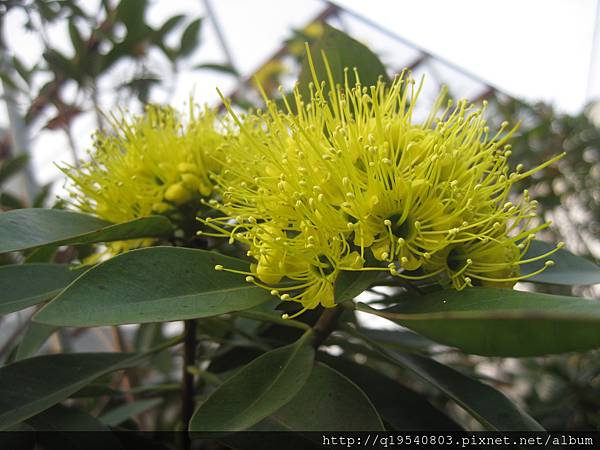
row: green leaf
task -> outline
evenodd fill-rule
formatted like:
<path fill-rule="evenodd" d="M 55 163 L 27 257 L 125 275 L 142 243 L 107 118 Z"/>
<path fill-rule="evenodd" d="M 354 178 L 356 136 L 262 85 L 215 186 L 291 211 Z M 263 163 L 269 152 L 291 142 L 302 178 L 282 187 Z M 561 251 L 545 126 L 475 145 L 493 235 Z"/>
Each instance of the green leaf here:
<path fill-rule="evenodd" d="M 46 202 L 49 195 L 52 187 L 52 183 L 48 183 L 42 186 L 41 185 L 39 192 L 35 196 L 32 202 L 32 208 L 42 208 Z"/>
<path fill-rule="evenodd" d="M 434 292 L 410 301 L 405 301 L 391 309 L 378 311 L 362 306 L 358 309 L 376 314 L 394 321 L 440 343 L 457 347 L 466 352 L 489 356 L 535 356 L 573 351 L 581 351 L 600 347 L 600 302 L 593 300 L 492 288 L 469 288 L 462 291 L 447 290 Z"/>
<path fill-rule="evenodd" d="M 42 54 L 48 64 L 50 69 L 56 73 L 60 73 L 67 77 L 77 81 L 80 81 L 82 75 L 74 62 L 58 51 L 54 49 L 48 49 Z"/>
<path fill-rule="evenodd" d="M 384 431 L 383 424 L 374 406 L 364 392 L 345 376 L 333 369 L 323 364 L 317 363 L 313 369 L 307 381 L 294 398 L 274 413 L 265 421 L 254 426 L 252 431 Z"/>
<path fill-rule="evenodd" d="M 0 368 L 0 430 L 20 422 L 42 411 L 67 398 L 72 394 L 102 375 L 139 363 L 141 356 L 136 354 L 96 353 L 79 353 L 77 354 L 62 354 L 44 355 L 18 361 Z"/>
<path fill-rule="evenodd" d="M 20 360 L 28 358 L 34 355 L 35 353 L 50 336 L 56 331 L 56 327 L 33 322 L 29 322 L 27 328 L 19 345 L 16 355 L 15 360 Z"/>
<path fill-rule="evenodd" d="M 201 27 L 202 22 L 202 18 L 198 18 L 190 23 L 186 28 L 182 34 L 181 41 L 178 53 L 179 56 L 186 56 L 190 55 L 197 46 L 199 42 L 199 34 Z"/>
<path fill-rule="evenodd" d="M 48 263 L 54 260 L 54 258 L 56 255 L 58 248 L 54 246 L 45 246 L 30 251 L 26 256 L 24 261 L 26 264 L 37 263 Z"/>
<path fill-rule="evenodd" d="M 155 36 L 156 38 L 155 43 L 159 43 L 163 41 L 165 37 L 177 27 L 185 17 L 184 15 L 174 15 L 165 21 L 161 27 L 157 30 Z"/>
<path fill-rule="evenodd" d="M 35 70 L 35 66 L 31 69 L 27 69 L 21 60 L 15 55 L 12 58 L 12 64 L 14 68 L 22 79 L 29 85 L 31 80 L 31 75 Z"/>
<path fill-rule="evenodd" d="M 299 391 L 307 381 L 313 368 L 314 350 L 310 344 L 311 332 L 307 332 L 295 343 L 267 352 L 239 370 L 216 389 L 212 395 L 197 409 L 189 424 L 190 432 L 233 431 L 245 430 L 259 422 L 289 402 Z"/>
<path fill-rule="evenodd" d="M 351 300 L 360 294 L 375 282 L 380 275 L 380 271 L 361 271 L 357 272 L 351 271 L 342 271 L 337 277 L 334 288 L 334 295 L 336 303 L 338 304 L 348 300 Z"/>
<path fill-rule="evenodd" d="M 146 37 L 146 30 L 149 28 L 145 22 L 145 15 L 148 4 L 148 0 L 121 0 L 116 9 L 116 18 L 124 24 L 127 29 L 126 41 L 133 43 L 138 42 Z"/>
<path fill-rule="evenodd" d="M 453 420 L 431 405 L 427 399 L 423 396 L 392 379 L 364 365 L 355 363 L 345 358 L 323 354 L 319 354 L 318 358 L 344 375 L 364 391 L 386 423 L 396 430 L 457 430 L 461 429 Z"/>
<path fill-rule="evenodd" d="M 235 76 L 239 76 L 239 72 L 232 66 L 227 64 L 207 63 L 199 64 L 193 67 L 193 70 L 211 70 Z"/>
<path fill-rule="evenodd" d="M 74 18 L 70 18 L 72 19 L 68 21 L 68 28 L 70 39 L 76 54 L 78 54 L 81 59 L 81 53 L 85 51 L 85 42 L 75 22 Z"/>
<path fill-rule="evenodd" d="M 70 211 L 54 209 L 31 208 L 9 211 L 0 215 L 0 253 L 22 250 L 48 245 L 82 244 L 149 237 L 156 237 L 169 234 L 172 230 L 169 220 L 161 216 L 151 216 L 140 218 L 127 222 L 116 224 L 85 214 Z"/>
<path fill-rule="evenodd" d="M 214 267 L 218 264 L 234 270 L 249 271 L 249 263 L 208 251 L 170 247 L 153 247 L 128 252 L 112 258 L 88 271 L 36 314 L 33 320 L 43 323 L 66 326 L 90 326 L 169 321 L 214 316 L 251 308 L 272 298 L 267 291 L 245 281 L 243 276 L 223 271 L 215 271 Z"/>
<path fill-rule="evenodd" d="M 7 192 L 0 192 L 0 205 L 4 208 L 13 209 L 17 209 L 24 208 L 25 206 L 24 202 L 20 199 L 13 195 Z M 1 236 L 0 241 L 1 243 Z M 1 213 L 4 214 L 6 213 Z"/>
<path fill-rule="evenodd" d="M 561 249 L 549 257 L 556 263 L 541 273 L 525 280 L 531 282 L 564 285 L 588 285 L 600 283 L 600 267 L 592 262 L 580 256 L 578 256 L 564 249 Z M 540 241 L 533 240 L 531 243 L 528 251 L 523 259 L 531 258 L 545 253 L 555 248 L 555 245 Z M 544 260 L 522 265 L 520 273 L 525 274 L 531 273 L 543 267 L 546 257 Z"/>
<path fill-rule="evenodd" d="M 361 328 L 360 333 L 384 345 L 397 350 L 409 353 L 427 354 L 431 352 L 433 347 L 436 343 L 416 333 L 406 330 L 398 330 L 376 329 Z"/>
<path fill-rule="evenodd" d="M 467 376 L 430 358 L 391 351 L 383 348 L 358 333 L 353 332 L 357 337 L 361 338 L 377 350 L 392 363 L 408 370 L 441 391 L 463 408 L 489 430 L 504 431 L 545 431 L 533 418 L 524 412 L 502 393 L 488 385 Z"/>
<path fill-rule="evenodd" d="M 0 315 L 6 314 L 23 309 L 49 299 L 55 295 L 84 271 L 82 270 L 72 270 L 66 265 L 43 263 L 33 263 L 29 264 L 0 266 Z"/>
<path fill-rule="evenodd" d="M 311 46 L 310 50 L 315 67 L 316 74 L 319 81 L 329 81 L 325 64 L 320 53 L 324 52 L 329 63 L 335 84 L 344 85 L 344 69 L 349 68 L 348 77 L 351 87 L 355 84 L 355 76 L 352 69 L 356 67 L 359 73 L 361 84 L 365 86 L 375 85 L 379 77 L 383 77 L 384 80 L 388 81 L 385 67 L 378 57 L 368 47 L 340 31 L 326 24 L 322 37 Z M 308 88 L 309 83 L 314 80 L 306 57 L 301 68 L 298 83 L 300 92 L 305 99 L 310 99 Z M 328 85 L 326 91 L 327 93 L 330 86 Z"/>
<path fill-rule="evenodd" d="M 488 385 L 471 378 L 451 368 L 425 357 L 395 353 L 393 360 L 408 369 L 446 394 L 467 411 L 488 429 L 502 431 L 543 431 L 543 427 L 517 406 L 501 392 Z"/>
<path fill-rule="evenodd" d="M 8 179 L 24 168 L 25 168 L 29 160 L 29 156 L 27 154 L 23 154 L 6 160 L 3 163 L 0 167 L 0 184 Z"/>
<path fill-rule="evenodd" d="M 90 450 L 123 449 L 120 440 L 102 423 L 97 419 L 78 409 L 70 408 L 57 404 L 51 408 L 27 420 L 27 424 L 31 425 L 36 431 L 47 432 L 51 433 L 41 433 L 38 437 L 42 448 L 50 449 L 73 450 L 85 449 Z"/>
<path fill-rule="evenodd" d="M 155 407 L 164 400 L 160 398 L 155 398 L 153 399 L 147 399 L 130 402 L 115 408 L 99 417 L 100 421 L 105 424 L 111 426 L 116 426 L 129 419 Z"/>

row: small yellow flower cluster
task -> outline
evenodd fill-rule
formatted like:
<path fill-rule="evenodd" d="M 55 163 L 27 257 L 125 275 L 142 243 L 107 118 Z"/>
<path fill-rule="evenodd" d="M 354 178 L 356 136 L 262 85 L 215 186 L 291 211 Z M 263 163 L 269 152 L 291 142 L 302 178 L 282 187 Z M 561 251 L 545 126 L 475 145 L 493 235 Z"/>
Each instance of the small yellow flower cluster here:
<path fill-rule="evenodd" d="M 67 166 L 61 168 L 69 180 L 70 202 L 78 209 L 112 222 L 118 223 L 153 214 L 167 215 L 176 222 L 182 208 L 189 204 L 193 206 L 191 214 L 192 220 L 201 206 L 200 199 L 212 194 L 212 184 L 208 177 L 209 171 L 218 172 L 218 164 L 210 156 L 225 138 L 215 129 L 216 113 L 208 109 L 198 112 L 191 106 L 185 125 L 180 114 L 170 107 L 152 105 L 146 107 L 145 114 L 128 120 L 124 117 L 112 119 L 110 131 L 97 132 L 89 161 L 83 162 L 80 167 Z M 137 240 L 110 244 L 113 253 L 150 244 L 153 240 Z"/>
<path fill-rule="evenodd" d="M 300 302 L 306 311 L 320 305 L 334 307 L 334 284 L 341 271 L 381 270 L 408 280 L 431 278 L 460 290 L 474 284 L 512 284 L 522 278 L 519 269 L 524 256 L 535 233 L 550 224 L 535 224 L 536 204 L 526 191 L 514 203 L 508 198 L 513 184 L 557 160 L 562 154 L 539 167 L 524 172 L 521 163 L 511 172 L 507 161 L 511 153 L 507 140 L 515 132 L 504 123 L 498 132 L 491 135 L 484 118 L 485 106 L 477 110 L 463 101 L 443 107 L 443 94 L 439 97 L 429 117 L 421 123 L 413 123 L 413 112 L 421 86 L 404 73 L 387 86 L 381 81 L 375 86 L 350 85 L 347 71 L 345 85 L 335 87 L 331 73 L 328 85 L 318 81 L 313 69 L 315 84 L 310 86 L 310 99 L 303 99 L 296 88 L 292 105 L 286 101 L 284 112 L 266 97 L 267 111 L 239 117 L 231 113 L 239 128 L 239 138 L 220 148 L 215 157 L 225 170 L 212 176 L 220 199 L 208 202 L 224 216 L 200 219 L 210 230 L 203 234 L 229 237 L 230 243 L 241 242 L 255 262 L 245 279 L 269 290 L 282 299 Z M 551 252 L 533 259 L 546 258 Z M 217 270 L 229 270 L 218 265 Z"/>

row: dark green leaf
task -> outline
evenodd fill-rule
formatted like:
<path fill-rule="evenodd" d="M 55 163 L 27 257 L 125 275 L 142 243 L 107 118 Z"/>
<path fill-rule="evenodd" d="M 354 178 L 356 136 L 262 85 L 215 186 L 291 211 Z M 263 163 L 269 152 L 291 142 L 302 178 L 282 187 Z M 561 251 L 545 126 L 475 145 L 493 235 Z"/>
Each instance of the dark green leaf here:
<path fill-rule="evenodd" d="M 31 208 L 9 211 L 0 215 L 0 253 L 22 250 L 48 245 L 80 244 L 162 236 L 169 234 L 172 230 L 169 220 L 161 216 L 148 216 L 119 224 L 115 224 L 89 215 L 69 211 L 54 209 Z"/>
<path fill-rule="evenodd" d="M 14 68 L 22 79 L 29 85 L 29 84 L 33 70 L 34 69 L 28 70 L 19 58 L 16 55 L 12 57 L 12 63 Z"/>
<path fill-rule="evenodd" d="M 97 419 L 82 411 L 74 408 L 68 408 L 59 404 L 31 418 L 26 422 L 37 431 L 47 431 L 52 433 L 42 433 L 39 437 L 42 448 L 66 450 L 102 450 L 111 449 L 118 450 L 123 448 L 117 436 L 111 433 L 109 428 Z"/>
<path fill-rule="evenodd" d="M 0 167 L 0 184 L 11 177 L 24 168 L 27 164 L 29 160 L 29 155 L 24 154 L 5 160 Z"/>
<path fill-rule="evenodd" d="M 81 74 L 78 67 L 77 67 L 72 60 L 68 58 L 56 50 L 52 49 L 49 49 L 44 52 L 43 57 L 47 62 L 51 70 L 57 73 L 60 73 L 67 77 L 80 82 Z"/>
<path fill-rule="evenodd" d="M 230 65 L 226 64 L 206 63 L 203 64 L 199 64 L 193 67 L 194 70 L 211 70 L 228 74 L 235 76 L 239 76 L 238 72 L 235 68 Z"/>
<path fill-rule="evenodd" d="M 123 23 L 127 29 L 127 40 L 131 42 L 138 42 L 146 37 L 145 31 L 149 28 L 148 27 L 145 22 L 145 14 L 148 4 L 148 0 L 121 0 L 116 10 L 116 18 Z"/>
<path fill-rule="evenodd" d="M 466 352 L 490 356 L 533 356 L 574 351 L 581 351 L 600 347 L 600 302 L 593 300 L 492 288 L 469 288 L 459 292 L 452 290 L 437 291 L 411 301 L 405 301 L 391 309 L 378 312 L 367 307 L 359 307 L 392 320 L 440 343 L 457 347 Z"/>
<path fill-rule="evenodd" d="M 30 264 L 0 266 L 0 314 L 5 314 L 23 309 L 49 299 L 70 283 L 84 271 L 80 270 L 72 270 L 66 265 L 42 263 L 34 263 Z"/>
<path fill-rule="evenodd" d="M 90 270 L 36 314 L 34 320 L 44 323 L 67 326 L 89 326 L 168 321 L 215 316 L 253 307 L 272 298 L 267 291 L 245 281 L 243 276 L 223 271 L 215 271 L 214 267 L 218 264 L 235 270 L 248 271 L 250 266 L 246 262 L 207 251 L 169 247 L 152 247 L 133 251 L 116 256 Z"/>
<path fill-rule="evenodd" d="M 0 368 L 0 430 L 22 421 L 42 411 L 67 398 L 72 394 L 102 375 L 139 363 L 141 356 L 132 354 L 100 353 L 80 353 L 78 354 L 64 354 L 44 355 L 18 361 Z"/>
<path fill-rule="evenodd" d="M 332 73 L 334 84 L 344 85 L 344 69 L 349 68 L 348 78 L 351 86 L 355 84 L 355 77 L 352 68 L 357 67 L 361 83 L 365 86 L 375 85 L 379 77 L 383 77 L 383 80 L 388 80 L 385 67 L 380 60 L 369 48 L 342 32 L 326 24 L 325 29 L 321 38 L 313 44 L 310 48 L 318 80 L 329 82 L 325 64 L 322 58 L 322 51 L 326 55 Z M 298 83 L 300 91 L 304 99 L 309 99 L 308 84 L 314 80 L 306 57 L 301 68 Z"/>
<path fill-rule="evenodd" d="M 157 40 L 156 43 L 162 42 L 167 35 L 178 25 L 185 19 L 185 15 L 175 15 L 166 20 L 161 27 L 157 30 L 156 35 Z"/>
<path fill-rule="evenodd" d="M 161 398 L 156 398 L 152 399 L 147 399 L 134 401 L 120 406 L 113 409 L 99 417 L 100 421 L 105 424 L 111 426 L 116 426 L 129 419 L 155 407 L 163 401 Z"/>
<path fill-rule="evenodd" d="M 8 73 L 4 72 L 0 72 L 0 79 L 5 86 L 15 91 L 23 91 L 23 89 L 19 87 L 13 78 Z"/>
<path fill-rule="evenodd" d="M 25 258 L 25 263 L 47 263 L 53 261 L 54 258 L 57 252 L 58 248 L 53 246 L 47 246 L 38 248 L 29 251 Z"/>
<path fill-rule="evenodd" d="M 34 355 L 46 340 L 56 331 L 56 327 L 33 322 L 29 322 L 27 328 L 19 345 L 16 355 L 15 360 L 20 360 L 28 358 Z"/>
<path fill-rule="evenodd" d="M 332 356 L 321 353 L 318 358 L 346 376 L 360 388 L 364 391 L 386 423 L 396 430 L 460 430 L 459 426 L 450 418 L 431 405 L 425 397 L 406 387 L 394 380 L 366 366 L 355 363 L 345 358 Z"/>
<path fill-rule="evenodd" d="M 267 352 L 239 370 L 222 384 L 217 389 L 196 411 L 190 422 L 189 427 L 191 432 L 230 431 L 246 430 L 276 411 L 292 399 L 308 380 L 313 366 L 314 350 L 309 343 L 312 333 L 308 332 L 295 343 Z"/>
<path fill-rule="evenodd" d="M 525 280 L 530 282 L 541 283 L 565 285 L 588 285 L 600 283 L 600 267 L 585 258 L 576 255 L 564 249 L 560 249 L 550 257 L 556 264 L 548 268 L 541 273 Z M 532 241 L 529 249 L 523 259 L 529 259 L 545 253 L 556 247 L 554 245 L 541 241 Z M 520 273 L 525 274 L 531 273 L 543 267 L 546 257 L 544 260 L 522 265 Z"/>
<path fill-rule="evenodd" d="M 307 381 L 297 394 L 286 404 L 252 429 L 254 431 L 383 431 L 384 428 L 378 413 L 369 399 L 354 383 L 337 371 L 323 364 L 316 363 Z"/>
<path fill-rule="evenodd" d="M 541 426 L 503 394 L 490 386 L 480 382 L 435 361 L 421 356 L 393 353 L 393 360 L 410 370 L 423 379 L 439 389 L 455 401 L 472 415 L 488 429 L 502 431 L 544 431 Z"/>
<path fill-rule="evenodd" d="M 114 398 L 125 397 L 125 394 L 121 391 L 112 388 L 106 385 L 99 382 L 95 382 L 90 384 L 89 384 L 84 387 L 71 395 L 70 394 L 70 398 L 90 398 L 104 396 L 110 396 Z"/>
<path fill-rule="evenodd" d="M 7 192 L 0 192 L 0 206 L 10 209 L 18 209 L 26 207 L 22 200 L 11 194 Z M 1 242 L 1 236 L 0 239 Z"/>
<path fill-rule="evenodd" d="M 43 207 L 47 199 L 51 189 L 52 185 L 51 183 L 47 183 L 40 188 L 39 192 L 38 192 L 33 200 L 32 205 L 33 208 L 39 208 Z"/>
<path fill-rule="evenodd" d="M 351 300 L 360 294 L 375 282 L 380 275 L 380 272 L 376 271 L 362 271 L 358 272 L 350 271 L 342 271 L 337 277 L 334 289 L 335 300 L 338 304 L 348 300 Z"/>
<path fill-rule="evenodd" d="M 75 21 L 72 17 L 68 22 L 68 29 L 71 41 L 76 54 L 81 54 L 85 49 L 85 43 L 78 28 L 75 23 Z"/>
<path fill-rule="evenodd" d="M 361 328 L 360 333 L 384 345 L 397 350 L 410 353 L 417 353 L 426 354 L 431 352 L 432 348 L 436 343 L 420 335 L 408 330 L 366 329 L 368 328 Z"/>
<path fill-rule="evenodd" d="M 532 418 L 513 403 L 503 394 L 490 386 L 465 375 L 432 359 L 416 355 L 403 354 L 385 349 L 369 340 L 363 337 L 373 348 L 377 350 L 391 362 L 411 372 L 438 389 L 457 403 L 489 430 L 506 431 L 543 431 L 542 427 Z M 360 333 L 353 333 L 360 338 Z"/>
<path fill-rule="evenodd" d="M 197 46 L 199 42 L 199 33 L 201 28 L 202 20 L 203 19 L 199 18 L 190 23 L 186 28 L 182 34 L 181 41 L 178 53 L 179 56 L 189 56 L 194 50 Z"/>

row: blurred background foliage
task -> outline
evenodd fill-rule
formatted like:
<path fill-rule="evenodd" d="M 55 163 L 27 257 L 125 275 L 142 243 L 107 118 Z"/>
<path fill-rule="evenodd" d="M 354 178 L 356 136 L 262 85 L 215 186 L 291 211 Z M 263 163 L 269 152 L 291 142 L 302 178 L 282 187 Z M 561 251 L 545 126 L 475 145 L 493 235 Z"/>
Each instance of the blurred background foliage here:
<path fill-rule="evenodd" d="M 97 129 L 106 126 L 99 100 L 104 88 L 114 94 L 114 106 L 133 108 L 148 101 L 153 89 L 168 89 L 179 68 L 201 44 L 200 33 L 204 18 L 179 15 L 165 17 L 161 27 L 151 27 L 146 21 L 147 0 L 103 0 L 94 14 L 84 11 L 76 0 L 14 1 L 0 3 L 0 76 L 4 89 L 4 100 L 10 108 L 16 94 L 25 99 L 17 129 L 37 130 L 41 128 L 65 134 L 74 149 L 72 123 L 80 113 L 94 111 Z M 565 150 L 566 158 L 526 180 L 527 187 L 540 202 L 543 214 L 556 222 L 547 239 L 564 240 L 571 251 L 598 262 L 600 257 L 600 129 L 593 119 L 598 107 L 592 104 L 577 115 L 564 114 L 546 103 L 528 104 L 491 88 L 472 101 L 488 100 L 491 127 L 505 121 L 522 124 L 512 141 L 514 159 L 532 167 Z M 600 429 L 600 360 L 598 351 L 540 358 L 504 359 L 469 356 L 440 348 L 409 334 L 401 341 L 384 329 L 372 332 L 390 347 L 412 345 L 420 352 L 433 354 L 463 371 L 484 379 L 516 399 L 548 430 Z M 173 359 L 163 352 L 152 361 L 152 370 L 127 372 L 119 378 L 99 381 L 85 389 L 110 390 L 118 394 L 106 403 L 84 400 L 80 406 L 96 414 L 112 411 L 106 422 L 126 427 L 161 428 L 175 419 L 179 387 Z M 18 326 L 1 337 L 0 348 L 2 361 L 14 360 L 18 352 L 36 349 L 45 341 L 48 352 L 99 345 L 120 350 L 145 350 L 163 341 L 175 332 L 162 324 L 146 324 L 135 327 L 115 327 L 109 335 L 98 329 L 62 331 L 55 335 L 53 328 L 34 324 L 30 327 Z M 211 373 L 223 374 L 258 355 L 265 342 L 287 342 L 289 329 L 243 319 L 221 318 L 204 321 L 199 334 L 211 337 L 201 347 L 197 372 L 200 382 L 213 383 Z M 326 8 L 321 15 L 302 29 L 293 30 L 277 52 L 228 94 L 241 109 L 261 105 L 254 83 L 259 82 L 269 95 L 276 96 L 280 84 L 288 91 L 304 60 L 304 42 L 313 43 L 323 35 L 326 21 L 336 12 Z M 12 134 L 3 129 L 0 135 L 0 208 L 4 211 L 21 207 L 62 206 L 49 196 L 50 186 L 35 187 L 28 196 L 7 187 L 17 177 L 31 178 L 27 148 L 19 148 Z M 14 8 L 23 10 L 28 17 L 24 32 L 36 34 L 44 45 L 43 59 L 28 68 L 23 62 L 18 48 L 8 49 L 1 35 L 7 12 Z M 331 345 L 357 363 L 378 368 L 392 378 L 399 379 L 401 370 L 354 346 L 347 336 L 335 335 Z M 81 247 L 49 252 L 32 251 L 27 257 L 33 260 L 62 262 L 83 257 L 90 248 Z M 71 51 L 60 51 L 47 36 L 46 27 L 61 22 L 68 28 Z M 410 387 L 428 394 L 433 403 L 465 421 L 470 419 L 425 385 L 414 384 Z M 216 70 L 237 76 L 235 68 L 221 63 L 194 65 L 198 70 Z M 139 378 L 156 381 L 162 396 L 145 389 Z M 128 77 L 116 79 L 111 69 L 119 63 L 127 68 Z M 575 293 L 597 298 L 597 287 L 577 288 Z M 564 293 L 565 287 L 546 286 L 548 293 Z M 2 264 L 16 262 L 3 255 Z M 412 69 L 423 63 L 415 60 Z"/>

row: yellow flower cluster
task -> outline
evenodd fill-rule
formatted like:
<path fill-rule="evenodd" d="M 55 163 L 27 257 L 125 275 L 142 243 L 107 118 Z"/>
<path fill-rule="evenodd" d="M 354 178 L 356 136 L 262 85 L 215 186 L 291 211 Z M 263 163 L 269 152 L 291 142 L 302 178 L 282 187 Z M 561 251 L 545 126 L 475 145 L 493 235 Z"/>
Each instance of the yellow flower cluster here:
<path fill-rule="evenodd" d="M 526 276 L 520 275 L 519 265 L 533 260 L 523 260 L 535 233 L 550 224 L 536 224 L 536 203 L 526 191 L 516 201 L 509 198 L 512 185 L 560 158 L 561 154 L 539 167 L 525 171 L 520 163 L 512 172 L 507 162 L 511 152 L 507 141 L 516 129 L 503 124 L 497 133 L 491 134 L 484 118 L 485 107 L 476 110 L 465 101 L 444 104 L 441 94 L 429 117 L 421 123 L 413 123 L 413 112 L 421 87 L 407 74 L 400 75 L 387 87 L 382 81 L 375 86 L 350 85 L 347 71 L 345 85 L 335 87 L 331 73 L 329 83 L 319 82 L 314 72 L 308 100 L 295 89 L 293 103 L 286 102 L 284 112 L 266 98 L 266 111 L 240 117 L 230 112 L 239 127 L 239 138 L 220 148 L 214 158 L 226 169 L 212 176 L 219 199 L 208 202 L 224 216 L 200 219 L 208 228 L 203 234 L 229 237 L 230 243 L 241 242 L 255 262 L 245 279 L 267 289 L 283 300 L 299 301 L 304 309 L 335 306 L 334 285 L 341 271 L 381 270 L 408 280 L 431 278 L 459 290 L 474 284 L 512 284 Z M 533 259 L 545 259 L 551 252 Z M 219 265 L 216 270 L 229 270 Z"/>
<path fill-rule="evenodd" d="M 124 118 L 113 118 L 110 131 L 100 131 L 95 135 L 94 148 L 89 160 L 82 163 L 80 167 L 68 166 L 60 168 L 69 178 L 70 202 L 78 209 L 115 223 L 119 223 L 154 214 L 168 215 L 176 224 L 181 217 L 181 210 L 187 205 L 192 205 L 192 221 L 201 205 L 200 199 L 212 194 L 212 184 L 208 177 L 209 171 L 216 172 L 219 168 L 214 159 L 209 157 L 222 142 L 224 138 L 215 128 L 216 112 L 206 109 L 198 113 L 192 104 L 185 125 L 181 115 L 170 107 L 152 105 L 146 107 L 145 114 L 128 119 Z M 113 253 L 150 244 L 153 240 L 137 240 L 110 244 Z"/>

